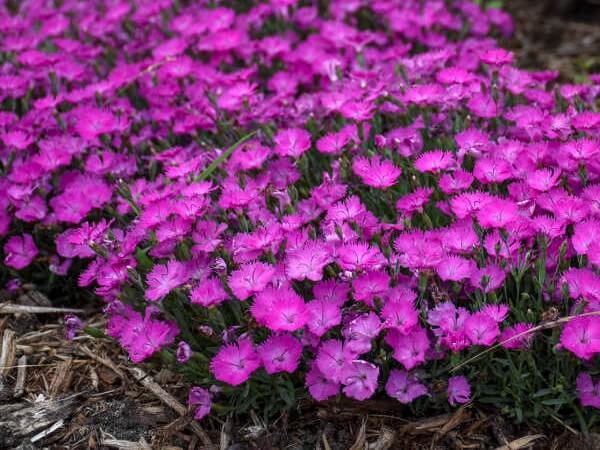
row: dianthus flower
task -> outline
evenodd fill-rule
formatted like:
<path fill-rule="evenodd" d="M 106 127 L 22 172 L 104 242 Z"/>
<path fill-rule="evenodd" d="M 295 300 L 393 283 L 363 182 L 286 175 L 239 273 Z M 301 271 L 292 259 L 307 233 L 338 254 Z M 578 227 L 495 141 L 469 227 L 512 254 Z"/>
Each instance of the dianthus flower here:
<path fill-rule="evenodd" d="M 379 189 L 386 189 L 394 185 L 401 174 L 402 170 L 394 165 L 391 161 L 383 159 L 380 157 L 376 156 L 371 158 L 358 157 L 353 160 L 352 168 L 355 174 L 360 177 L 363 182 L 367 185 Z"/>
<path fill-rule="evenodd" d="M 600 352 L 600 317 L 596 316 L 584 316 L 578 317 L 571 320 L 565 325 L 561 334 L 561 343 L 565 348 L 573 353 L 581 359 L 588 360 L 592 358 L 596 353 Z"/>
<path fill-rule="evenodd" d="M 385 387 L 386 393 L 391 397 L 395 398 L 400 402 L 404 404 L 409 404 L 416 398 L 421 396 L 428 395 L 428 391 L 426 387 L 416 379 L 413 375 L 406 371 L 402 370 L 392 369 Z"/>
<path fill-rule="evenodd" d="M 589 373 L 581 372 L 576 379 L 576 387 L 578 396 L 582 406 L 589 406 L 600 409 L 600 381 L 594 381 Z"/>
<path fill-rule="evenodd" d="M 4 248 L 5 257 L 4 262 L 8 266 L 18 270 L 25 268 L 31 263 L 38 253 L 38 250 L 31 235 L 25 232 L 22 236 L 13 236 L 5 243 Z"/>
<path fill-rule="evenodd" d="M 284 372 L 293 373 L 298 366 L 302 350 L 302 345 L 298 339 L 289 334 L 272 335 L 258 347 L 258 354 L 267 373 L 272 374 L 279 372 Z"/>
<path fill-rule="evenodd" d="M 275 276 L 276 271 L 274 267 L 265 263 L 259 262 L 255 262 L 244 265 L 233 272 L 228 279 L 228 283 L 235 296 L 241 300 L 245 300 L 255 294 L 264 290 Z"/>
<path fill-rule="evenodd" d="M 448 401 L 452 407 L 458 404 L 462 404 L 466 403 L 470 400 L 471 390 L 468 380 L 463 376 L 452 376 L 448 381 L 447 394 L 448 392 Z"/>
<path fill-rule="evenodd" d="M 376 392 L 379 372 L 379 368 L 373 364 L 362 360 L 355 360 L 345 366 L 342 377 L 343 391 L 346 396 L 360 401 L 368 399 Z"/>
<path fill-rule="evenodd" d="M 290 128 L 278 131 L 274 137 L 275 145 L 275 152 L 281 156 L 289 156 L 293 158 L 298 158 L 311 147 L 311 135 L 305 130 L 297 128 Z"/>
<path fill-rule="evenodd" d="M 173 260 L 164 265 L 156 264 L 146 277 L 148 288 L 145 293 L 145 297 L 149 300 L 154 301 L 160 300 L 167 295 L 174 289 L 185 283 L 189 278 L 189 272 L 187 267 L 184 263 Z"/>
<path fill-rule="evenodd" d="M 197 387 L 195 386 L 190 389 L 188 396 L 188 405 L 195 408 L 194 417 L 196 420 L 200 420 L 209 414 L 211 409 L 212 405 L 211 395 L 209 391 L 203 388 Z"/>
<path fill-rule="evenodd" d="M 216 379 L 235 386 L 244 383 L 256 369 L 261 365 L 258 356 L 252 343 L 248 338 L 241 338 L 236 343 L 224 345 L 211 361 L 210 368 Z"/>

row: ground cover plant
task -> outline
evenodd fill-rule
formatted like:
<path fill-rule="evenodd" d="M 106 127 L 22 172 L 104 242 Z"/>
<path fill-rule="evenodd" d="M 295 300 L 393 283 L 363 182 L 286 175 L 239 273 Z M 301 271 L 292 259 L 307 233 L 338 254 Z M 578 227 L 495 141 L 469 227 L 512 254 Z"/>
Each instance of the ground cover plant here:
<path fill-rule="evenodd" d="M 326 399 L 344 396 L 360 401 L 383 395 L 397 400 L 400 413 L 421 415 L 473 401 L 494 406 L 518 421 L 555 419 L 586 431 L 596 425 L 595 408 L 600 407 L 600 380 L 595 358 L 600 349 L 600 183 L 600 113 L 595 111 L 600 77 L 590 76 L 587 84 L 559 84 L 556 71 L 521 71 L 497 40 L 512 33 L 512 19 L 500 9 L 469 1 L 235 1 L 7 1 L 1 11 L 0 221 L 3 255 L 2 283 L 12 292 L 31 280 L 58 296 L 100 297 L 109 322 L 105 333 L 121 343 L 133 362 L 168 365 L 185 373 L 191 384 L 189 399 L 198 420 L 209 414 L 258 410 L 267 416 L 295 406 L 301 398 Z M 65 318 L 68 337 L 81 331 L 78 317 Z"/>

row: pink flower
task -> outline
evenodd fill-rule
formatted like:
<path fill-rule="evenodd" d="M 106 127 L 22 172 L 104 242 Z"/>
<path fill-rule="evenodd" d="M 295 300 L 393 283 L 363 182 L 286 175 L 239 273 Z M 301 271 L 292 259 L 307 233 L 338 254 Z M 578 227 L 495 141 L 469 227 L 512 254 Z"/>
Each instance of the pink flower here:
<path fill-rule="evenodd" d="M 256 293 L 263 291 L 275 276 L 276 272 L 274 267 L 265 263 L 259 262 L 245 264 L 231 274 L 228 280 L 229 286 L 237 298 L 241 300 L 245 300 Z"/>
<path fill-rule="evenodd" d="M 256 295 L 254 302 L 251 308 L 251 313 L 259 323 L 276 332 L 281 331 L 294 331 L 300 329 L 305 325 L 308 318 L 308 311 L 303 299 L 294 291 L 290 288 L 284 288 L 277 289 L 268 288 Z"/>
<path fill-rule="evenodd" d="M 73 111 L 73 116 L 75 120 L 75 129 L 82 138 L 94 141 L 99 135 L 113 132 L 118 129 L 118 120 L 111 112 L 92 107 L 84 107 Z"/>
<path fill-rule="evenodd" d="M 379 372 L 379 368 L 373 364 L 366 361 L 359 360 L 355 360 L 345 366 L 342 377 L 343 391 L 345 395 L 351 398 L 362 401 L 372 397 L 376 390 Z"/>
<path fill-rule="evenodd" d="M 379 249 L 372 247 L 365 243 L 359 242 L 358 243 L 346 244 L 342 245 L 338 250 L 338 262 L 342 269 L 351 271 L 366 270 L 378 270 L 385 262 L 385 260 Z"/>
<path fill-rule="evenodd" d="M 323 277 L 323 268 L 334 261 L 329 247 L 325 244 L 319 241 L 308 241 L 300 248 L 288 253 L 285 264 L 286 270 L 286 274 L 290 279 L 301 280 L 307 279 L 313 281 L 320 281 Z"/>
<path fill-rule="evenodd" d="M 502 331 L 499 339 L 503 347 L 509 349 L 528 349 L 533 341 L 534 333 L 528 332 L 533 328 L 533 324 L 525 323 L 518 323 L 508 327 Z"/>
<path fill-rule="evenodd" d="M 342 319 L 342 314 L 340 306 L 336 303 L 332 301 L 320 299 L 316 299 L 306 304 L 308 315 L 307 326 L 311 333 L 312 333 L 319 337 L 323 336 L 328 330 L 340 324 Z"/>
<path fill-rule="evenodd" d="M 235 386 L 244 383 L 256 369 L 261 365 L 252 343 L 248 338 L 241 338 L 236 343 L 224 345 L 211 361 L 210 368 L 216 379 Z"/>
<path fill-rule="evenodd" d="M 278 131 L 274 137 L 275 145 L 275 152 L 281 156 L 289 156 L 293 158 L 298 158 L 311 147 L 311 136 L 309 132 L 303 129 L 297 128 L 289 128 Z"/>
<path fill-rule="evenodd" d="M 576 387 L 578 396 L 583 407 L 584 406 L 589 406 L 600 409 L 600 381 L 594 382 L 589 373 L 581 372 L 576 379 Z"/>
<path fill-rule="evenodd" d="M 525 180 L 526 184 L 533 189 L 537 191 L 544 192 L 552 189 L 558 184 L 561 174 L 560 170 L 543 169 L 539 169 L 532 172 L 529 172 Z"/>
<path fill-rule="evenodd" d="M 471 276 L 470 279 L 472 286 L 478 288 L 487 293 L 491 292 L 499 288 L 503 284 L 506 277 L 506 273 L 496 265 L 493 264 L 474 271 Z"/>
<path fill-rule="evenodd" d="M 435 267 L 436 271 L 441 279 L 445 281 L 461 281 L 472 276 L 473 272 L 476 270 L 476 266 L 473 260 L 468 259 L 458 256 L 451 255 L 446 257 L 439 263 Z"/>
<path fill-rule="evenodd" d="M 177 348 L 176 355 L 176 359 L 178 363 L 182 364 L 186 362 L 191 358 L 192 354 L 192 350 L 188 343 L 184 341 L 180 341 Z"/>
<path fill-rule="evenodd" d="M 353 158 L 352 168 L 355 174 L 360 177 L 363 182 L 367 185 L 379 189 L 386 189 L 394 185 L 401 174 L 402 170 L 394 165 L 391 161 L 382 158 L 378 156 L 375 156 L 369 159 L 362 157 Z"/>
<path fill-rule="evenodd" d="M 306 384 L 310 394 L 316 401 L 322 401 L 333 396 L 337 395 L 340 389 L 340 383 L 333 381 L 324 375 L 319 369 L 316 363 L 313 363 L 306 375 Z"/>
<path fill-rule="evenodd" d="M 409 334 L 413 328 L 418 323 L 419 319 L 418 313 L 413 305 L 413 303 L 408 301 L 387 301 L 381 311 L 381 316 L 384 321 L 384 326 L 387 328 L 392 328 L 397 330 L 404 335 Z"/>
<path fill-rule="evenodd" d="M 214 277 L 210 277 L 202 280 L 195 288 L 193 288 L 190 294 L 191 303 L 200 305 L 208 308 L 219 304 L 226 300 L 229 296 L 224 289 L 220 280 Z"/>
<path fill-rule="evenodd" d="M 38 253 L 38 250 L 30 234 L 25 233 L 21 236 L 13 236 L 5 243 L 4 248 L 5 257 L 4 262 L 6 265 L 15 269 L 20 270 L 28 266 L 33 260 Z"/>
<path fill-rule="evenodd" d="M 393 369 L 390 374 L 387 382 L 385 388 L 387 394 L 404 404 L 410 404 L 414 399 L 428 394 L 427 388 L 416 379 L 413 375 L 406 371 L 402 370 Z"/>
<path fill-rule="evenodd" d="M 512 52 L 507 51 L 501 48 L 496 48 L 487 50 L 479 54 L 479 57 L 483 63 L 493 66 L 498 67 L 509 64 L 512 64 L 514 60 L 514 56 Z"/>
<path fill-rule="evenodd" d="M 158 264 L 154 266 L 150 273 L 146 277 L 148 288 L 145 293 L 145 298 L 152 301 L 158 301 L 170 293 L 174 289 L 188 281 L 189 277 L 189 272 L 185 264 L 175 260 L 171 260 L 165 265 Z"/>
<path fill-rule="evenodd" d="M 456 404 L 462 404 L 467 403 L 470 399 L 471 392 L 471 388 L 467 379 L 463 376 L 452 376 L 448 381 L 447 393 L 448 395 L 448 401 L 451 406 L 456 406 Z"/>
<path fill-rule="evenodd" d="M 428 172 L 437 173 L 441 171 L 449 169 L 455 166 L 456 162 L 452 153 L 439 150 L 429 151 L 418 156 L 414 164 L 415 169 L 420 172 Z"/>
<path fill-rule="evenodd" d="M 492 345 L 500 333 L 500 332 L 497 322 L 484 312 L 477 312 L 467 318 L 464 323 L 464 330 L 466 335 L 473 345 L 477 345 L 488 346 Z"/>
<path fill-rule="evenodd" d="M 194 417 L 196 420 L 200 420 L 209 414 L 211 409 L 212 405 L 211 395 L 209 391 L 203 388 L 197 387 L 195 386 L 190 389 L 188 396 L 188 405 L 194 407 L 195 407 Z"/>
<path fill-rule="evenodd" d="M 258 354 L 267 373 L 272 374 L 279 372 L 284 372 L 293 373 L 298 366 L 302 350 L 302 345 L 298 339 L 289 334 L 270 336 L 266 341 L 261 344 L 258 350 Z"/>
<path fill-rule="evenodd" d="M 415 212 L 423 213 L 423 208 L 428 201 L 433 192 L 433 188 L 418 188 L 411 193 L 407 194 L 403 196 L 398 200 L 396 204 L 396 208 L 402 213 L 409 216 Z"/>
<path fill-rule="evenodd" d="M 565 348 L 573 353 L 581 359 L 588 360 L 592 358 L 596 353 L 600 352 L 600 317 L 596 316 L 584 316 L 582 317 L 577 317 L 571 320 L 565 325 L 561 334 L 561 343 Z"/>
<path fill-rule="evenodd" d="M 365 302 L 368 306 L 374 306 L 374 301 L 376 297 L 381 298 L 388 289 L 389 288 L 390 278 L 386 272 L 382 271 L 375 271 L 373 272 L 365 272 L 356 277 L 353 281 L 352 284 L 354 292 L 354 297 L 356 300 Z"/>
<path fill-rule="evenodd" d="M 334 133 L 329 133 L 322 137 L 317 140 L 316 145 L 317 150 L 322 153 L 327 154 L 337 154 L 342 152 L 345 146 L 351 142 L 351 136 L 347 133 L 339 132 Z"/>
<path fill-rule="evenodd" d="M 342 331 L 343 336 L 346 340 L 344 344 L 345 348 L 357 356 L 369 352 L 372 347 L 372 340 L 378 336 L 382 328 L 381 322 L 378 316 L 373 312 L 366 314 L 362 314 L 352 320 L 346 325 Z"/>
<path fill-rule="evenodd" d="M 345 371 L 346 365 L 355 359 L 355 354 L 348 349 L 343 343 L 343 341 L 331 339 L 332 340 L 323 341 L 319 348 L 315 362 L 319 370 L 330 380 L 336 383 L 342 382 Z"/>
<path fill-rule="evenodd" d="M 394 328 L 389 330 L 385 338 L 386 343 L 391 346 L 394 352 L 393 357 L 403 365 L 408 371 L 425 361 L 426 353 L 430 346 L 430 342 L 425 330 L 419 327 L 414 327 L 406 336 Z"/>
<path fill-rule="evenodd" d="M 477 219 L 482 227 L 487 228 L 503 228 L 519 219 L 519 212 L 518 207 L 515 202 L 508 200 L 498 198 L 486 203 L 477 213 Z"/>

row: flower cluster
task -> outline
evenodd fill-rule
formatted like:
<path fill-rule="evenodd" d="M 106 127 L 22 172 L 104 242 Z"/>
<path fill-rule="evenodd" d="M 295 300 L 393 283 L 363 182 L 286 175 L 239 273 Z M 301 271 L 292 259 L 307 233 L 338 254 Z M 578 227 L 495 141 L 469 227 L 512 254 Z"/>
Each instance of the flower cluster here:
<path fill-rule="evenodd" d="M 59 277 L 76 273 L 79 287 L 92 289 L 105 303 L 109 335 L 118 340 L 136 363 L 165 352 L 198 377 L 189 397 L 199 419 L 207 414 L 219 389 L 205 390 L 212 383 L 238 387 L 263 371 L 269 378 L 296 374 L 316 401 L 340 394 L 361 401 L 383 391 L 405 405 L 421 397 L 463 404 L 479 391 L 474 372 L 451 376 L 440 367 L 456 367 L 464 357 L 499 344 L 510 353 L 525 353 L 537 344 L 551 354 L 568 354 L 572 365 L 587 365 L 600 350 L 600 156 L 600 115 L 593 106 L 600 89 L 600 77 L 591 76 L 589 84 L 561 84 L 555 71 L 524 72 L 495 39 L 512 33 L 512 21 L 505 12 L 467 0 L 364 0 L 237 2 L 197 2 L 100 0 L 96 2 L 28 0 L 1 6 L 0 79 L 0 229 L 6 278 L 27 278 L 29 271 L 49 270 Z M 585 405 L 598 407 L 597 386 L 587 372 L 570 381 Z M 549 335 L 550 309 L 577 316 L 557 335 Z M 70 336 L 80 327 L 71 317 Z"/>

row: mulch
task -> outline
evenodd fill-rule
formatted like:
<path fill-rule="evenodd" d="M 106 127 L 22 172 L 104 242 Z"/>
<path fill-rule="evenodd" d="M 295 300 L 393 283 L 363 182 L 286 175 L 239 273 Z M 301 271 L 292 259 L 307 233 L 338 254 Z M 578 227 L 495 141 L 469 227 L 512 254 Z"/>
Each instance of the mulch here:
<path fill-rule="evenodd" d="M 70 310 L 52 307 L 49 300 L 31 286 L 15 297 L 0 293 L 0 449 L 103 449 L 146 450 L 150 449 L 289 450 L 315 449 L 320 450 L 426 450 L 485 449 L 510 450 L 535 448 L 544 449 L 600 449 L 600 436 L 585 438 L 576 431 L 558 423 L 547 429 L 530 426 L 515 426 L 494 411 L 485 411 L 469 404 L 451 413 L 419 420 L 399 415 L 397 403 L 386 399 L 355 402 L 346 400 L 300 404 L 298 409 L 282 415 L 271 423 L 266 423 L 254 412 L 245 418 L 211 416 L 200 422 L 195 421 L 185 403 L 189 387 L 180 375 L 169 370 L 133 365 L 117 344 L 110 339 L 79 335 L 72 342 L 65 339 L 62 317 Z M 79 312 L 86 326 L 102 328 L 104 318 L 93 309 Z"/>

